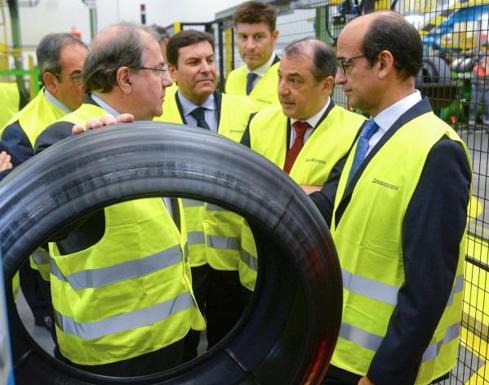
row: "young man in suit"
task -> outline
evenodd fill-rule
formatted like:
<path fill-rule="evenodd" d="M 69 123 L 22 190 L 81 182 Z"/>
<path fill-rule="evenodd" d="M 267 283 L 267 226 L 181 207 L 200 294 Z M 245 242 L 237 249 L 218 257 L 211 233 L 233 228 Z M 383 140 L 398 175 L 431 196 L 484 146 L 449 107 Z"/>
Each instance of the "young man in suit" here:
<path fill-rule="evenodd" d="M 188 234 L 189 254 L 189 262 L 192 269 L 193 288 L 200 307 L 207 319 L 207 333 L 208 347 L 215 345 L 229 332 L 239 319 L 243 311 L 245 304 L 241 296 L 241 288 L 238 275 L 238 267 L 240 259 L 240 250 L 236 235 L 241 219 L 238 215 L 211 204 L 188 199 L 183 199 Z M 226 94 L 217 91 L 217 72 L 214 53 L 214 42 L 212 36 L 204 32 L 193 30 L 187 30 L 178 33 L 171 37 L 167 46 L 167 55 L 170 73 L 178 86 L 175 92 L 166 98 L 163 106 L 164 114 L 155 120 L 184 124 L 209 130 L 239 143 L 252 113 L 256 111 L 255 103 L 247 96 Z M 192 331 L 186 339 L 185 360 L 196 357 L 200 337 L 198 331 Z"/>
<path fill-rule="evenodd" d="M 276 27 L 276 9 L 271 5 L 256 1 L 249 1 L 242 4 L 235 12 L 234 19 L 238 49 L 241 57 L 245 64 L 231 72 L 227 78 L 225 91 L 230 94 L 249 95 L 256 103 L 260 110 L 273 104 L 278 104 L 278 98 L 276 90 L 277 80 L 277 72 L 279 59 L 275 51 L 275 46 L 279 33 Z"/>

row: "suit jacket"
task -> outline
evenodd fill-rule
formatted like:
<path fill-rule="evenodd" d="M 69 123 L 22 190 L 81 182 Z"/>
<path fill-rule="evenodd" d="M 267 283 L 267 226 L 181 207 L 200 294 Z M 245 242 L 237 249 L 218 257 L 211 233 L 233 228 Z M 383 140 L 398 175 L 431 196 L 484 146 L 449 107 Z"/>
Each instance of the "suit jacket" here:
<path fill-rule="evenodd" d="M 405 282 L 398 293 L 398 303 L 390 320 L 386 335 L 371 363 L 367 376 L 377 385 L 408 384 L 414 383 L 423 354 L 441 317 L 451 291 L 458 258 L 459 245 L 465 230 L 468 200 L 470 195 L 471 175 L 470 165 L 464 150 L 459 144 L 444 137 L 431 150 L 427 158 L 419 181 L 407 209 L 403 224 L 403 250 L 405 274 Z M 338 224 L 350 201 L 352 193 L 359 177 L 370 160 L 378 154 L 383 145 L 405 124 L 414 118 L 431 110 L 428 100 L 423 99 L 400 117 L 370 152 L 342 196 L 335 215 L 335 220 Z M 314 195 L 320 196 L 314 202 L 331 201 L 331 191 L 326 184 L 322 191 Z M 330 205 L 324 207 L 318 206 L 328 219 L 331 219 Z"/>

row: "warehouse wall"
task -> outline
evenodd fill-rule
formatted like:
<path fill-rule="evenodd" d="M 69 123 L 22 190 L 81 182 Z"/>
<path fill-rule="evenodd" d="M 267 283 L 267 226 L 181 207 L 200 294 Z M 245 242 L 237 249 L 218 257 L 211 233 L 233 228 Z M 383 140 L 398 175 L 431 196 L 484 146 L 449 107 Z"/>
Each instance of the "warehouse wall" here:
<path fill-rule="evenodd" d="M 146 3 L 146 20 L 148 25 L 154 23 L 164 26 L 171 24 L 176 21 L 191 22 L 212 21 L 215 17 L 215 13 L 241 3 L 243 0 L 207 0 L 203 2 L 196 0 L 179 0 L 176 7 L 172 1 L 166 0 L 97 0 L 97 6 L 98 30 L 109 25 L 122 20 L 136 22 L 140 22 L 140 3 Z M 81 0 L 41 0 L 36 7 L 20 7 L 19 9 L 22 45 L 27 46 L 36 46 L 44 34 L 54 32 L 69 32 L 72 26 L 81 32 L 82 40 L 89 44 L 90 36 L 89 9 Z M 8 45 L 11 45 L 10 28 L 10 20 L 7 6 L 5 4 L 4 9 L 9 37 Z"/>

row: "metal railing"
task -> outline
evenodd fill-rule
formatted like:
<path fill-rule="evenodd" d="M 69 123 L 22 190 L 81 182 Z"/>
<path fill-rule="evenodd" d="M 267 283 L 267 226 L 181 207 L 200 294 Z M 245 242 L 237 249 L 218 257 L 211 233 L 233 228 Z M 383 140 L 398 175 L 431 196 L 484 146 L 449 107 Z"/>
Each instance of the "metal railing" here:
<path fill-rule="evenodd" d="M 368 9 L 392 9 L 401 13 L 419 29 L 424 45 L 424 64 L 417 81 L 417 86 L 430 100 L 436 114 L 451 125 L 459 134 L 469 148 L 473 162 L 473 178 L 472 197 L 469 210 L 465 273 L 465 286 L 462 328 L 458 364 L 445 384 L 489 385 L 489 159 L 489 0 L 462 0 L 352 1 L 327 1 L 300 0 L 296 1 L 270 1 L 280 9 L 277 25 L 280 35 L 276 46 L 279 57 L 284 46 L 294 40 L 309 36 L 317 37 L 334 46 L 338 33 L 346 23 Z M 219 26 L 214 30 L 220 37 L 216 41 L 220 63 L 219 70 L 223 80 L 233 68 L 243 64 L 233 41 L 234 32 L 231 19 L 232 9 L 220 13 L 214 24 Z M 333 97 L 337 104 L 346 105 L 346 100 L 340 89 L 335 89 Z M 487 73 L 483 74 L 480 63 L 488 55 Z"/>

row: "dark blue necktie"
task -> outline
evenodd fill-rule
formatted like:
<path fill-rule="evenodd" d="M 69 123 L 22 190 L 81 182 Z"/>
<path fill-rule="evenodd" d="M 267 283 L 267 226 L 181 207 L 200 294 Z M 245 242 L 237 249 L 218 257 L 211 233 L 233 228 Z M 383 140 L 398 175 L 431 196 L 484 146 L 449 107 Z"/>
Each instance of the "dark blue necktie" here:
<path fill-rule="evenodd" d="M 249 95 L 251 92 L 253 88 L 254 82 L 258 75 L 252 72 L 251 72 L 247 74 L 246 94 L 247 95 Z"/>
<path fill-rule="evenodd" d="M 358 140 L 356 150 L 353 161 L 351 169 L 349 174 L 348 183 L 350 182 L 356 172 L 359 168 L 363 162 L 366 156 L 369 145 L 369 141 L 372 136 L 378 131 L 379 127 L 373 119 L 369 119 L 363 127 Z"/>
<path fill-rule="evenodd" d="M 203 107 L 198 107 L 196 108 L 190 112 L 190 115 L 193 116 L 197 123 L 197 126 L 209 130 L 210 128 L 206 121 L 205 120 L 205 108 Z"/>

